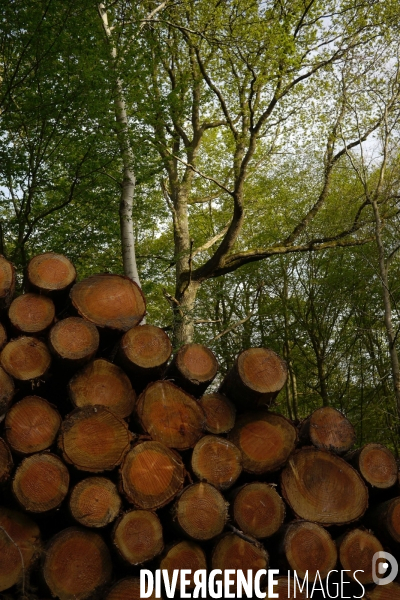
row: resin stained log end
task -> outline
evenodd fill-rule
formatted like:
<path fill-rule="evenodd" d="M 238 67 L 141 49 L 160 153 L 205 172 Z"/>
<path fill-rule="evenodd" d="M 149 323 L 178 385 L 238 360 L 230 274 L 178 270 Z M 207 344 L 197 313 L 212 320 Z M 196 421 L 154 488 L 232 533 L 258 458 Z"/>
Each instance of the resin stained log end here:
<path fill-rule="evenodd" d="M 70 527 L 55 535 L 49 542 L 46 552 L 43 569 L 44 579 L 52 594 L 61 600 L 83 600 L 94 597 L 102 597 L 101 591 L 111 580 L 112 565 L 110 553 L 104 541 L 98 534 L 86 529 L 75 527 Z"/>
<path fill-rule="evenodd" d="M 139 286 L 126 276 L 101 274 L 91 276 L 74 285 L 70 293 L 72 303 L 80 315 L 100 328 L 103 328 L 125 332 L 140 323 L 146 312 L 146 306 L 143 294 Z"/>

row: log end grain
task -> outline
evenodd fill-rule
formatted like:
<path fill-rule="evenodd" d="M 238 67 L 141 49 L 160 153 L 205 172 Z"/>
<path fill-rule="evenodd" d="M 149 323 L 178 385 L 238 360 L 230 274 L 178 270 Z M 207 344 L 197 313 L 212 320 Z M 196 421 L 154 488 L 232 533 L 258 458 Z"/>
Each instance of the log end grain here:
<path fill-rule="evenodd" d="M 326 449 L 339 454 L 345 453 L 352 447 L 356 440 L 356 436 L 354 428 L 347 418 L 339 411 L 331 407 L 322 407 L 313 412 L 311 416 L 306 420 L 301 429 L 300 438 L 305 437 L 306 441 L 321 449 Z"/>
<path fill-rule="evenodd" d="M 113 535 L 113 540 L 116 547 L 123 559 L 131 565 L 137 565 L 142 564 L 158 556 L 162 551 L 164 546 L 162 526 L 158 517 L 155 513 L 145 510 L 133 510 L 123 515 L 117 522 L 114 528 Z"/>
<path fill-rule="evenodd" d="M 173 513 L 174 519 L 180 530 L 192 539 L 202 541 L 209 540 L 221 534 L 227 520 L 227 505 L 224 498 L 216 488 L 209 484 L 204 482 L 200 482 L 186 487 L 177 501 L 173 509 Z"/>
<path fill-rule="evenodd" d="M 61 418 L 55 407 L 45 400 L 37 396 L 27 396 L 17 403 L 13 405 L 6 415 L 5 423 L 6 437 L 9 444 L 14 452 L 22 454 L 29 454 L 42 451 L 48 448 L 54 443 L 61 424 Z"/>
<path fill-rule="evenodd" d="M 45 332 L 53 323 L 55 316 L 55 307 L 53 301 L 49 298 L 45 296 L 31 293 L 27 293 L 15 298 L 11 304 L 8 313 L 10 321 L 13 326 L 17 331 L 28 334 L 40 334 Z"/>
<path fill-rule="evenodd" d="M 0 438 L 0 484 L 6 482 L 9 478 L 13 468 L 13 461 L 11 453 L 9 447 L 4 439 Z"/>
<path fill-rule="evenodd" d="M 326 578 L 329 572 L 335 568 L 337 561 L 337 548 L 328 531 L 321 526 L 314 523 L 303 521 L 290 523 L 285 532 L 283 543 L 284 552 L 291 569 L 297 572 L 298 576 L 302 579 L 305 577 L 307 570 L 311 581 L 315 578 L 318 571 L 322 579 Z"/>
<path fill-rule="evenodd" d="M 206 423 L 205 427 L 208 432 L 218 435 L 220 434 L 229 432 L 234 426 L 236 417 L 236 410 L 234 406 L 224 395 L 217 393 L 203 395 L 200 399 L 199 402 L 203 409 L 206 417 Z"/>
<path fill-rule="evenodd" d="M 278 600 L 287 600 L 295 598 L 299 600 L 305 600 L 308 596 L 304 591 L 300 591 L 299 587 L 294 585 L 294 580 L 291 576 L 290 580 L 286 577 L 277 577 L 277 585 L 273 587 L 273 593 L 278 595 Z M 268 595 L 268 590 L 267 588 L 262 591 L 266 592 L 266 599 L 272 598 L 272 595 Z"/>
<path fill-rule="evenodd" d="M 2 351 L 0 359 L 1 365 L 6 372 L 17 380 L 23 381 L 27 381 L 39 379 L 45 375 L 49 368 L 51 363 L 51 355 L 46 345 L 41 341 L 35 338 L 26 336 L 22 336 L 9 342 Z"/>
<path fill-rule="evenodd" d="M 158 381 L 148 386 L 140 396 L 137 403 L 137 413 L 143 427 L 155 441 L 159 441 L 169 447 L 181 450 L 192 448 L 202 436 L 205 422 L 205 416 L 201 407 L 194 398 L 173 384 L 167 381 Z"/>
<path fill-rule="evenodd" d="M 62 531 L 52 538 L 47 549 L 43 569 L 44 578 L 52 594 L 61 600 L 84 600 L 98 593 L 97 597 L 101 597 L 99 591 L 110 582 L 112 567 L 110 553 L 105 543 L 99 535 L 88 530 L 72 527 Z"/>
<path fill-rule="evenodd" d="M 63 255 L 50 252 L 38 255 L 32 258 L 29 263 L 27 269 L 27 277 L 29 282 L 33 288 L 38 290 L 43 293 L 50 294 L 68 289 L 76 279 L 76 272 L 75 268 L 68 258 Z"/>
<path fill-rule="evenodd" d="M 49 336 L 49 344 L 55 356 L 59 359 L 78 365 L 84 364 L 92 359 L 98 350 L 99 344 L 99 333 L 95 325 L 78 317 L 70 317 L 58 322 L 51 330 Z"/>
<path fill-rule="evenodd" d="M 138 444 L 126 455 L 120 471 L 123 491 L 128 500 L 138 508 L 155 510 L 170 502 L 182 490 L 185 476 L 185 468 L 179 455 L 159 442 L 147 441 Z"/>
<path fill-rule="evenodd" d="M 354 529 L 346 534 L 338 540 L 339 555 L 339 559 L 343 569 L 349 571 L 349 577 L 352 578 L 352 574 L 357 570 L 357 579 L 364 585 L 372 584 L 373 580 L 372 571 L 373 557 L 375 553 L 383 551 L 383 547 L 380 541 L 371 533 L 364 529 Z"/>
<path fill-rule="evenodd" d="M 191 343 L 183 346 L 179 349 L 172 362 L 168 371 L 167 375 L 175 380 L 178 385 L 196 397 L 200 397 L 208 386 L 214 379 L 218 370 L 218 363 L 215 356 L 212 351 L 203 345 Z"/>
<path fill-rule="evenodd" d="M 161 328 L 152 325 L 146 324 L 129 329 L 122 337 L 119 350 L 119 357 L 126 370 L 139 377 L 142 376 L 147 379 L 155 375 L 157 380 L 161 378 L 172 352 L 172 346 L 168 336 Z"/>
<path fill-rule="evenodd" d="M 220 490 L 227 490 L 236 482 L 242 471 L 242 461 L 241 454 L 236 445 L 221 437 L 209 435 L 200 439 L 194 448 L 191 461 L 192 471 L 198 479 L 210 483 Z"/>
<path fill-rule="evenodd" d="M 110 590 L 105 596 L 105 600 L 141 600 L 140 591 L 140 578 L 136 577 L 127 577 L 116 582 Z M 153 593 L 149 596 L 150 600 L 156 600 L 155 592 L 153 589 Z"/>
<path fill-rule="evenodd" d="M 186 540 L 177 543 L 168 549 L 160 562 L 160 568 L 161 570 L 165 569 L 168 573 L 169 580 L 172 581 L 173 573 L 174 569 L 179 571 L 177 583 L 177 587 L 180 586 L 180 571 L 184 569 L 191 571 L 191 574 L 186 577 L 188 589 L 193 589 L 195 586 L 193 573 L 198 570 L 207 570 L 207 563 L 204 551 L 201 546 L 191 541 Z"/>
<path fill-rule="evenodd" d="M 272 486 L 261 482 L 254 482 L 245 485 L 236 492 L 232 505 L 232 515 L 235 522 L 241 531 L 246 534 L 258 539 L 268 538 L 276 533 L 281 526 L 284 520 L 286 511 L 284 502 L 280 496 Z"/>
<path fill-rule="evenodd" d="M 11 402 L 15 392 L 15 388 L 13 380 L 4 369 L 0 366 L 0 416 L 4 414 L 7 410 Z"/>
<path fill-rule="evenodd" d="M 58 507 L 67 495 L 69 484 L 69 473 L 67 468 L 64 464 L 57 456 L 46 452 L 33 455 L 24 459 L 19 466 L 14 476 L 12 484 L 12 489 L 15 496 L 22 507 L 29 512 L 38 513 L 46 512 Z"/>
<path fill-rule="evenodd" d="M 377 488 L 384 489 L 390 488 L 396 484 L 398 476 L 398 467 L 395 458 L 390 450 L 381 444 L 371 443 L 364 446 L 358 453 L 356 461 L 356 467 L 366 482 L 372 486 Z"/>
<path fill-rule="evenodd" d="M 71 493 L 69 504 L 70 511 L 73 517 L 77 522 L 86 527 L 90 527 L 97 528 L 104 527 L 114 521 L 118 515 L 121 509 L 122 502 L 115 484 L 105 477 L 89 477 L 76 484 Z"/>
<path fill-rule="evenodd" d="M 91 276 L 74 285 L 70 293 L 72 303 L 80 315 L 101 328 L 106 328 L 126 332 L 142 320 L 146 311 L 145 299 L 141 290 L 132 280 L 127 277 L 116 275 L 101 274 Z"/>
<path fill-rule="evenodd" d="M 232 569 L 236 571 L 240 569 L 246 576 L 248 570 L 252 570 L 254 577 L 258 570 L 265 569 L 268 567 L 269 557 L 265 549 L 259 544 L 247 541 L 233 533 L 228 533 L 223 535 L 214 548 L 211 561 L 212 569 L 221 569 L 223 574 L 225 570 Z M 231 576 L 231 580 L 235 582 L 234 590 L 236 587 L 236 574 Z"/>
<path fill-rule="evenodd" d="M 0 309 L 4 309 L 8 308 L 12 300 L 14 294 L 16 282 L 15 271 L 14 266 L 10 262 L 0 255 Z"/>
<path fill-rule="evenodd" d="M 27 515 L 4 507 L 0 507 L 0 592 L 5 590 L 20 582 L 22 577 L 30 567 L 37 554 L 40 552 L 41 546 L 39 529 L 35 522 L 30 519 Z"/>
<path fill-rule="evenodd" d="M 102 405 L 121 418 L 125 418 L 131 415 L 135 406 L 136 396 L 129 379 L 122 369 L 108 361 L 103 359 L 96 359 L 81 370 L 70 380 L 69 387 L 69 395 L 74 406 L 81 408 L 85 406 Z"/>
<path fill-rule="evenodd" d="M 299 518 L 326 525 L 350 523 L 359 519 L 366 511 L 368 504 L 368 492 L 366 486 L 357 472 L 347 462 L 335 455 L 328 452 L 311 448 L 305 448 L 293 454 L 281 475 L 282 492 L 285 499 Z"/>
<path fill-rule="evenodd" d="M 130 446 L 132 435 L 129 431 L 126 423 L 103 406 L 94 406 L 74 410 L 62 423 L 58 442 L 64 458 L 68 463 L 73 465 L 80 470 L 96 473 L 113 469 L 121 463 Z"/>
<path fill-rule="evenodd" d="M 228 439 L 238 447 L 242 454 L 243 466 L 245 471 L 256 474 L 261 474 L 275 471 L 284 465 L 294 450 L 297 439 L 297 431 L 293 424 L 287 419 L 281 415 L 269 412 L 265 408 L 238 416 L 234 429 L 228 435 Z"/>

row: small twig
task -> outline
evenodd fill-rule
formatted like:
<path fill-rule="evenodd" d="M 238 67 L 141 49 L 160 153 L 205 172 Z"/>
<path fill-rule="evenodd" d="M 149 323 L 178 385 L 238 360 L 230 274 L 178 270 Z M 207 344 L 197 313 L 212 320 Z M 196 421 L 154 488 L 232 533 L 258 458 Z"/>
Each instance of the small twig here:
<path fill-rule="evenodd" d="M 232 530 L 232 532 L 245 541 L 246 541 L 252 544 L 252 545 L 259 546 L 259 543 L 253 538 L 244 534 L 244 533 L 232 525 L 228 523 L 227 527 Z"/>

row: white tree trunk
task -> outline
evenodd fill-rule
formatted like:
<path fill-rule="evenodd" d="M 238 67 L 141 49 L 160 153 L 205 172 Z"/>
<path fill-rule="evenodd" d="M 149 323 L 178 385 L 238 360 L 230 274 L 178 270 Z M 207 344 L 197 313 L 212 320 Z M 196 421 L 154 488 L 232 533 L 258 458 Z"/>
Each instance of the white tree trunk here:
<path fill-rule="evenodd" d="M 115 118 L 117 126 L 117 135 L 123 166 L 121 196 L 119 210 L 122 251 L 124 273 L 141 287 L 137 267 L 135 249 L 135 241 L 132 214 L 135 188 L 134 161 L 134 157 L 132 148 L 129 137 L 129 127 L 124 96 L 122 82 L 117 75 L 115 83 L 115 95 L 114 106 Z M 112 32 L 109 25 L 107 12 L 103 3 L 99 3 L 98 9 L 106 36 L 110 45 L 111 56 L 115 65 L 117 57 L 117 51 L 112 39 Z"/>

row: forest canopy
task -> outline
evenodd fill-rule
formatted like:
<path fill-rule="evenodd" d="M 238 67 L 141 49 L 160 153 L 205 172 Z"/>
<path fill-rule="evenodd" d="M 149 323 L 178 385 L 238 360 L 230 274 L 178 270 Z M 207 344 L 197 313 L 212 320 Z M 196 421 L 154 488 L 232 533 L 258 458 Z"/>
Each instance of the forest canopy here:
<path fill-rule="evenodd" d="M 240 349 L 260 344 L 274 349 L 288 361 L 289 379 L 278 409 L 296 420 L 323 404 L 341 408 L 357 426 L 358 441 L 384 441 L 399 451 L 400 403 L 400 374 L 397 361 L 399 320 L 399 132 L 400 96 L 398 2 L 339 0 L 195 0 L 76 2 L 69 0 L 13 0 L 3 4 L 0 31 L 0 252 L 22 270 L 34 254 L 50 250 L 65 253 L 76 263 L 80 277 L 99 272 L 124 273 L 140 281 L 148 300 L 148 321 L 164 327 L 172 335 L 175 347 L 194 339 L 213 347 L 224 373 Z"/>

